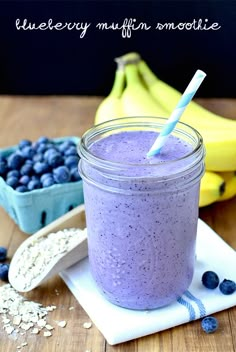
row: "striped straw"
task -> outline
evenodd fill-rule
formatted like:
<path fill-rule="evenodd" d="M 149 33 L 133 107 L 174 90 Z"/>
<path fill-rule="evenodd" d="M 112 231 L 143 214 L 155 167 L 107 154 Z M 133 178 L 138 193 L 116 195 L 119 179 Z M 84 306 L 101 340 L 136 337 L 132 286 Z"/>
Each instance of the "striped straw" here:
<path fill-rule="evenodd" d="M 200 85 L 204 79 L 206 75 L 203 71 L 199 70 L 197 70 L 195 74 L 184 92 L 181 98 L 176 107 L 169 118 L 166 123 L 163 127 L 161 131 L 153 145 L 147 154 L 148 157 L 158 154 L 163 146 L 165 144 L 166 140 L 173 130 L 187 106 L 192 99 Z"/>

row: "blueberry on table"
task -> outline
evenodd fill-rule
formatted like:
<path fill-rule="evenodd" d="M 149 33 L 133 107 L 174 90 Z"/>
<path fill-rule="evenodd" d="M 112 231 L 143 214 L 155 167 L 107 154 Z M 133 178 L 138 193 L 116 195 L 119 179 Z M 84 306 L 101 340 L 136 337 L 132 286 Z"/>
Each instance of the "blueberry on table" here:
<path fill-rule="evenodd" d="M 0 279 L 4 281 L 8 282 L 8 276 L 9 268 L 9 264 L 0 264 Z"/>
<path fill-rule="evenodd" d="M 215 272 L 211 271 L 206 271 L 202 276 L 202 282 L 205 287 L 209 289 L 215 289 L 219 284 L 219 278 L 217 274 Z"/>
<path fill-rule="evenodd" d="M 15 191 L 23 193 L 28 191 L 28 189 L 26 185 L 19 185 L 21 186 L 17 186 L 15 189 Z"/>
<path fill-rule="evenodd" d="M 32 144 L 32 142 L 30 140 L 24 139 L 20 141 L 18 145 L 18 147 L 20 150 L 27 146 L 31 146 Z"/>
<path fill-rule="evenodd" d="M 2 261 L 6 260 L 7 256 L 7 249 L 4 247 L 0 246 L 0 261 Z"/>
<path fill-rule="evenodd" d="M 40 143 L 39 145 L 38 143 L 37 149 L 37 153 L 44 153 L 48 148 L 48 144 L 46 143 Z"/>
<path fill-rule="evenodd" d="M 16 153 L 14 153 L 10 155 L 7 160 L 8 167 L 11 169 L 18 169 L 23 165 L 24 161 L 24 157 Z"/>
<path fill-rule="evenodd" d="M 206 317 L 202 320 L 201 325 L 203 330 L 207 333 L 211 333 L 215 332 L 218 328 L 219 324 L 218 325 L 218 320 L 214 317 L 209 317 L 211 316 L 207 317 Z"/>
<path fill-rule="evenodd" d="M 47 178 L 53 178 L 53 174 L 50 172 L 42 174 L 40 178 L 40 182 L 43 183 L 43 181 Z"/>
<path fill-rule="evenodd" d="M 27 187 L 29 191 L 35 190 L 41 188 L 41 184 L 39 180 L 35 179 L 36 180 L 32 179 L 31 179 L 28 184 Z"/>
<path fill-rule="evenodd" d="M 6 184 L 13 188 L 15 188 L 18 184 L 19 182 L 17 177 L 12 176 L 6 179 Z"/>
<path fill-rule="evenodd" d="M 60 166 L 53 170 L 53 172 L 54 180 L 58 183 L 65 183 L 70 181 L 70 173 L 69 169 L 65 166 Z"/>
<path fill-rule="evenodd" d="M 38 153 L 33 156 L 33 161 L 35 162 L 40 161 L 44 161 L 44 157 L 43 153 Z"/>
<path fill-rule="evenodd" d="M 236 290 L 236 283 L 234 281 L 230 280 L 224 279 L 220 284 L 219 288 L 220 290 L 223 294 L 228 295 L 233 294 Z"/>
<path fill-rule="evenodd" d="M 44 156 L 44 160 L 48 161 L 49 156 L 52 154 L 57 154 L 58 152 L 56 148 L 55 147 L 51 147 L 45 151 L 43 155 Z"/>

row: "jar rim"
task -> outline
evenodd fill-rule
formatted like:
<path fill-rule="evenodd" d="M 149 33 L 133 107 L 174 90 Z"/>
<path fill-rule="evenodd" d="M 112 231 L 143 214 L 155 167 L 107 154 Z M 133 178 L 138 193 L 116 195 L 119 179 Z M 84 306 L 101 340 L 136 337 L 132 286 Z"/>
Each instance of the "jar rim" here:
<path fill-rule="evenodd" d="M 77 147 L 78 152 L 82 158 L 89 160 L 90 163 L 98 166 L 104 167 L 107 169 L 124 169 L 132 167 L 144 167 L 149 168 L 156 167 L 160 165 L 173 165 L 181 161 L 191 158 L 194 154 L 198 154 L 203 148 L 203 139 L 200 133 L 196 129 L 189 125 L 183 122 L 179 121 L 176 126 L 173 132 L 176 133 L 176 132 L 181 133 L 186 136 L 186 135 L 190 136 L 190 131 L 194 133 L 194 136 L 196 143 L 195 147 L 188 153 L 183 156 L 173 160 L 152 162 L 153 163 L 129 163 L 107 160 L 97 156 L 90 151 L 88 145 L 89 140 L 102 134 L 117 130 L 125 130 L 125 128 L 135 128 L 140 127 L 146 128 L 147 132 L 152 127 L 157 128 L 161 128 L 165 123 L 168 119 L 167 118 L 150 116 L 134 116 L 132 117 L 124 117 L 107 121 L 96 125 L 92 127 L 85 132 L 81 138 L 79 143 Z M 187 131 L 183 130 L 187 128 Z"/>

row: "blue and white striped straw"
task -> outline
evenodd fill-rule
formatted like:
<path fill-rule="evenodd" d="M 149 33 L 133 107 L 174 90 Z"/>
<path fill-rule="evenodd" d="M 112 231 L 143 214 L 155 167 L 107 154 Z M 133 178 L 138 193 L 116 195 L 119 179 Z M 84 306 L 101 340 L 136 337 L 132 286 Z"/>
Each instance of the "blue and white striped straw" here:
<path fill-rule="evenodd" d="M 184 92 L 181 98 L 176 107 L 169 118 L 166 123 L 163 127 L 161 131 L 153 145 L 147 154 L 148 157 L 158 154 L 163 146 L 165 144 L 166 140 L 173 130 L 187 106 L 192 99 L 200 85 L 204 79 L 206 75 L 203 71 L 199 70 L 197 70 L 195 74 Z"/>

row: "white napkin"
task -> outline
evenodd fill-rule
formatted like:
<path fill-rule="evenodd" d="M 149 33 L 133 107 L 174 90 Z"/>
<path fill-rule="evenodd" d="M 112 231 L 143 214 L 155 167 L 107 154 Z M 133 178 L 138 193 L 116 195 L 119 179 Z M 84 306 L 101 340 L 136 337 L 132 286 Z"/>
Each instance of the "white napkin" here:
<path fill-rule="evenodd" d="M 92 277 L 90 272 L 88 258 L 87 258 L 64 271 L 61 275 L 67 285 L 91 319 L 104 336 L 108 343 L 112 345 L 120 343 L 147 335 L 182 324 L 231 307 L 236 304 L 236 293 L 229 295 L 223 295 L 217 287 L 215 290 L 210 290 L 204 287 L 201 282 L 201 278 L 203 273 L 208 270 L 216 271 L 221 281 L 226 278 L 236 281 L 236 252 L 228 245 L 207 225 L 199 219 L 198 224 L 197 249 L 197 261 L 193 281 L 187 292 L 177 301 L 165 307 L 153 310 L 145 311 L 138 311 L 126 309 L 116 306 L 109 302 L 100 294 Z"/>

